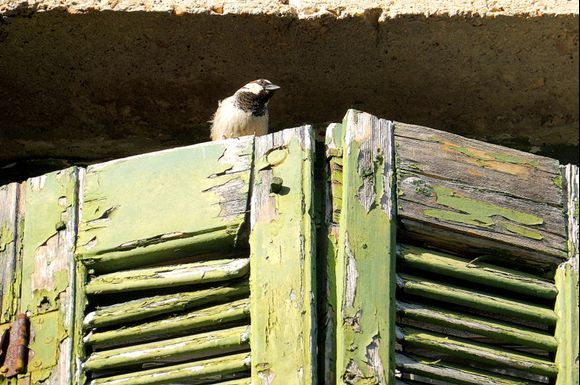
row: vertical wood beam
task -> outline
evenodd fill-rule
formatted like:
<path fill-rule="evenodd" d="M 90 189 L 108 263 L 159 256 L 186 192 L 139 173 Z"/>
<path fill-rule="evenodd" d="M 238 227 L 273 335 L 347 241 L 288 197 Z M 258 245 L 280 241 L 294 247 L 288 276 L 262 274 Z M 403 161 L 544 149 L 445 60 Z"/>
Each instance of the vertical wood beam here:
<path fill-rule="evenodd" d="M 16 273 L 19 230 L 18 222 L 21 215 L 20 195 L 23 188 L 19 183 L 13 183 L 0 187 L 0 324 L 7 323 L 14 319 L 15 313 L 17 308 L 16 301 L 20 293 L 20 289 L 18 277 Z"/>
<path fill-rule="evenodd" d="M 579 295 L 578 291 L 579 279 L 578 269 L 579 259 L 579 222 L 578 218 L 579 192 L 579 174 L 578 167 L 573 165 L 567 165 L 562 168 L 564 190 L 568 222 L 567 226 L 568 236 L 568 260 L 559 266 L 555 276 L 556 286 L 559 292 L 556 299 L 555 310 L 558 317 L 555 333 L 558 344 L 558 349 L 556 355 L 556 362 L 558 369 L 558 375 L 556 385 L 579 385 L 579 379 Z"/>
<path fill-rule="evenodd" d="M 336 260 L 338 249 L 340 211 L 342 207 L 342 191 L 343 143 L 344 139 L 343 126 L 334 122 L 327 127 L 325 142 L 325 159 L 324 176 L 325 216 L 324 229 L 326 237 L 321 236 L 323 244 L 322 253 L 318 256 L 319 264 L 323 270 L 323 290 L 318 292 L 323 294 L 318 300 L 323 302 L 320 307 L 319 320 L 319 333 L 322 333 L 319 345 L 319 361 L 322 367 L 322 384 L 336 384 L 336 312 L 338 308 L 336 294 Z"/>
<path fill-rule="evenodd" d="M 394 384 L 394 340 L 395 270 L 396 248 L 394 210 L 393 132 L 391 123 L 368 114 L 350 110 L 347 114 L 343 123 L 345 134 L 343 161 L 343 192 L 340 216 L 336 278 L 337 294 L 337 342 L 336 375 L 338 384 Z"/>
<path fill-rule="evenodd" d="M 316 383 L 316 335 L 314 270 L 314 231 L 312 215 L 312 175 L 314 146 L 311 127 L 304 126 L 299 128 L 285 130 L 255 139 L 255 157 L 251 203 L 251 224 L 252 230 L 250 235 L 251 265 L 250 271 L 252 383 L 256 385 L 311 385 Z"/>
<path fill-rule="evenodd" d="M 22 245 L 22 292 L 19 311 L 27 313 L 30 319 L 29 357 L 27 375 L 32 383 L 42 383 L 48 385 L 71 383 L 72 377 L 72 339 L 75 295 L 74 290 L 75 271 L 73 254 L 77 231 L 77 191 L 78 169 L 74 167 L 27 180 L 26 207 Z"/>

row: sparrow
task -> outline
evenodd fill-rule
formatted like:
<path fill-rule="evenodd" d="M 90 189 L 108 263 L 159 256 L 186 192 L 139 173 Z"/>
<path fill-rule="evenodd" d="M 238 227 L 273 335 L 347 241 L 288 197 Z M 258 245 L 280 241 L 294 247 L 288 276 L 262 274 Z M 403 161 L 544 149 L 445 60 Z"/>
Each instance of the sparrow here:
<path fill-rule="evenodd" d="M 219 101 L 217 109 L 211 121 L 212 125 L 211 130 L 211 137 L 212 141 L 233 138 L 246 135 L 265 135 L 268 131 L 268 103 L 276 90 L 281 88 L 265 79 L 258 79 L 246 84 L 238 90 L 231 96 Z"/>

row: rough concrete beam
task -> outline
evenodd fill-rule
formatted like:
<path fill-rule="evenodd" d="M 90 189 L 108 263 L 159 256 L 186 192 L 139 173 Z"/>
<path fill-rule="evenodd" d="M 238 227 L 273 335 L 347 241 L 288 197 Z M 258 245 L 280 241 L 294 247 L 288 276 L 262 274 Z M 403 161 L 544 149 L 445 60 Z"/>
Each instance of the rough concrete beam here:
<path fill-rule="evenodd" d="M 571 1 L 423 1 L 245 1 L 92 1 L 40 0 L 25 2 L 0 0 L 0 161 L 0 180 L 19 174 L 18 165 L 45 164 L 45 158 L 89 162 L 208 140 L 209 121 L 218 101 L 248 81 L 263 76 L 284 87 L 270 103 L 272 130 L 303 124 L 338 121 L 351 106 L 385 118 L 433 127 L 578 163 L 578 3 Z M 1 168 L 16 161 L 16 167 Z"/>

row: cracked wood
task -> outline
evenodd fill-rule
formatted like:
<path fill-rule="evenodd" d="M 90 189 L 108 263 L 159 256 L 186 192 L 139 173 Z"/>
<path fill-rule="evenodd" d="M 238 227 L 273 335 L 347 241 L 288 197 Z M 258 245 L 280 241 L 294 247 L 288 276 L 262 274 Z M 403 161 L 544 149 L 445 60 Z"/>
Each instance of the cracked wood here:
<path fill-rule="evenodd" d="M 329 127 L 328 136 L 344 133 L 344 138 L 327 138 L 327 152 L 335 157 L 342 156 L 342 183 L 339 188 L 331 188 L 332 198 L 332 214 L 326 218 L 332 227 L 338 213 L 338 236 L 335 272 L 336 298 L 336 366 L 335 371 L 337 384 L 386 384 L 394 382 L 394 308 L 395 224 L 393 220 L 394 201 L 393 196 L 393 148 L 391 123 L 368 114 L 349 110 L 343 122 L 343 131 Z M 344 142 L 342 150 L 337 151 L 334 144 Z M 341 202 L 340 209 L 335 208 L 335 202 Z M 334 375 L 333 371 L 327 371 L 327 375 Z M 333 159 L 335 165 L 340 163 Z"/>
<path fill-rule="evenodd" d="M 231 249 L 241 241 L 239 237 L 246 216 L 253 147 L 253 137 L 245 137 L 217 142 L 205 143 L 117 160 L 88 167 L 83 192 L 83 218 L 79 226 L 78 255 L 87 265 L 100 272 L 113 271 L 121 268 L 134 267 L 185 257 L 207 251 Z"/>
<path fill-rule="evenodd" d="M 565 222 L 561 189 L 562 182 L 557 161 L 427 128 L 396 122 L 395 127 L 395 140 L 397 149 L 398 211 L 407 238 L 422 241 L 453 251 L 495 254 L 531 265 L 549 269 L 560 263 L 566 255 Z"/>
<path fill-rule="evenodd" d="M 316 342 L 314 250 L 313 201 L 313 175 L 314 146 L 311 127 L 303 126 L 256 138 L 255 159 L 251 205 L 250 259 L 251 263 L 250 285 L 251 289 L 251 326 L 252 382 L 256 385 L 312 385 L 316 383 Z M 276 192 L 270 191 L 274 177 L 282 182 Z"/>

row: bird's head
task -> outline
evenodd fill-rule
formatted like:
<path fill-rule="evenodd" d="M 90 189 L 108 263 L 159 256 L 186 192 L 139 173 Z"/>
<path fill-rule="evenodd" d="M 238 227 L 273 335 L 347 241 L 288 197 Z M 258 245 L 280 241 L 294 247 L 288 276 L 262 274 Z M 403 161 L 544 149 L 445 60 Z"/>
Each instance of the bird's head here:
<path fill-rule="evenodd" d="M 257 79 L 245 85 L 236 92 L 234 96 L 234 102 L 236 106 L 244 111 L 251 111 L 252 115 L 257 116 L 262 116 L 267 114 L 267 107 L 268 103 L 275 91 L 279 89 L 280 87 L 265 79 Z"/>
<path fill-rule="evenodd" d="M 271 97 L 276 90 L 280 89 L 280 87 L 265 79 L 259 79 L 248 83 L 241 88 L 238 92 L 248 92 L 258 96 L 266 96 Z"/>

